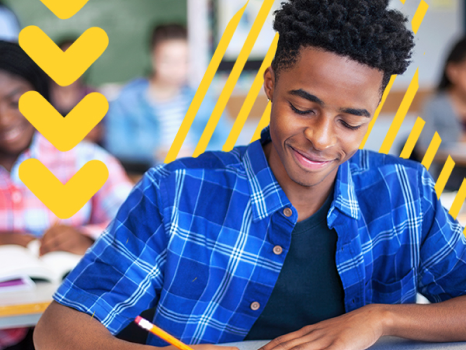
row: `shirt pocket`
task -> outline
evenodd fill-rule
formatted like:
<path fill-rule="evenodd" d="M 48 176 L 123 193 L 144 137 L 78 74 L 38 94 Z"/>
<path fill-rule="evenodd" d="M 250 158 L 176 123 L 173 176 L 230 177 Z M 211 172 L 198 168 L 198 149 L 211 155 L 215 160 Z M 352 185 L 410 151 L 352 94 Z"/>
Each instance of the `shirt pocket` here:
<path fill-rule="evenodd" d="M 372 303 L 390 304 L 411 303 L 415 303 L 416 291 L 416 279 L 415 268 L 413 268 L 403 277 L 393 282 L 389 283 L 375 279 L 371 280 Z"/>

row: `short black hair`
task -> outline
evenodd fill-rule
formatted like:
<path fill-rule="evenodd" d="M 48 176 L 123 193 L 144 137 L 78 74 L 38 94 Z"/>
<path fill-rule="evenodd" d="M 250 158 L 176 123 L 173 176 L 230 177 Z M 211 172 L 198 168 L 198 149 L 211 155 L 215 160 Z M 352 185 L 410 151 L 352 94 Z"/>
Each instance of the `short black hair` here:
<path fill-rule="evenodd" d="M 49 79 L 47 75 L 24 51 L 17 43 L 9 42 L 0 40 L 0 71 L 3 71 L 20 78 L 30 83 L 36 91 L 40 93 L 46 100 L 50 101 L 49 90 Z"/>
<path fill-rule="evenodd" d="M 343 56 L 381 71 L 384 73 L 381 89 L 384 90 L 390 79 L 391 75 L 404 73 L 409 65 L 414 45 L 414 37 L 412 32 L 405 27 L 407 19 L 400 11 L 387 9 L 389 0 L 291 0 L 283 3 L 281 9 L 275 11 L 274 29 L 280 34 L 276 53 L 272 66 L 277 76 L 281 69 L 289 68 L 297 61 L 301 47 L 314 47 Z"/>
<path fill-rule="evenodd" d="M 187 40 L 188 36 L 186 27 L 180 24 L 174 23 L 169 23 L 167 24 L 158 25 L 153 28 L 151 37 L 150 46 L 151 50 L 152 50 L 161 43 L 165 41 L 172 40 Z"/>

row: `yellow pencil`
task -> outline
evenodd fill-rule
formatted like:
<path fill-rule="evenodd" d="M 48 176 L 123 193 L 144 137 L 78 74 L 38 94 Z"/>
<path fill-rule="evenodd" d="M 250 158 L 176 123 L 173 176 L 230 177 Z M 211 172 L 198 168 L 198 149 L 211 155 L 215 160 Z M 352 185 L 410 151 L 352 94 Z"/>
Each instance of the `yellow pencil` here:
<path fill-rule="evenodd" d="M 145 319 L 139 316 L 135 319 L 135 323 L 139 325 L 141 328 L 145 329 L 153 334 L 157 335 L 159 337 L 169 343 L 181 350 L 193 350 L 192 348 L 180 341 L 161 329 Z"/>

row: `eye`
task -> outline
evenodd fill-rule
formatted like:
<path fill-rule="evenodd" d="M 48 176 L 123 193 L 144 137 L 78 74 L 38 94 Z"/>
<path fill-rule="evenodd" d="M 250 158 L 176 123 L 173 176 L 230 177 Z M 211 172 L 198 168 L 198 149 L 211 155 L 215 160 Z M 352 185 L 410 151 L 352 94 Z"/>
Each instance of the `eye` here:
<path fill-rule="evenodd" d="M 356 130 L 360 128 L 361 126 L 362 125 L 354 126 L 350 125 L 346 122 L 344 120 L 340 119 L 341 124 L 346 128 L 350 129 L 351 130 Z"/>
<path fill-rule="evenodd" d="M 296 113 L 300 115 L 305 115 L 313 113 L 313 111 L 311 110 L 304 111 L 297 109 L 294 105 L 289 102 L 290 108 Z"/>
<path fill-rule="evenodd" d="M 15 109 L 19 108 L 19 101 L 12 101 L 9 103 L 9 107 L 12 108 L 17 108 Z"/>

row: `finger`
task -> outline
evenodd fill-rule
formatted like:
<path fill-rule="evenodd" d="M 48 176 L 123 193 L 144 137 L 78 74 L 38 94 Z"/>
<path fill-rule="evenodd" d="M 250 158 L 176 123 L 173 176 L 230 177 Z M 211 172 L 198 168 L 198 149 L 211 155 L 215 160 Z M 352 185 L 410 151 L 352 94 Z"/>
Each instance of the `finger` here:
<path fill-rule="evenodd" d="M 264 346 L 260 349 L 258 350 L 273 350 L 271 349 L 279 350 L 290 349 L 284 347 L 284 343 L 300 338 L 309 332 L 312 331 L 313 327 L 312 326 L 308 326 L 296 331 L 276 338 Z"/>
<path fill-rule="evenodd" d="M 64 236 L 60 234 L 53 234 L 53 236 L 49 236 L 47 240 L 43 241 L 42 241 L 40 249 L 40 254 L 43 255 L 50 252 L 55 251 L 56 251 L 58 246 L 65 240 Z"/>
<path fill-rule="evenodd" d="M 323 337 L 322 331 L 319 329 L 311 329 L 308 333 L 303 336 L 296 338 L 292 339 L 281 344 L 281 348 L 286 349 L 291 349 L 298 350 L 302 345 L 307 344 L 314 342 L 320 341 Z"/>

